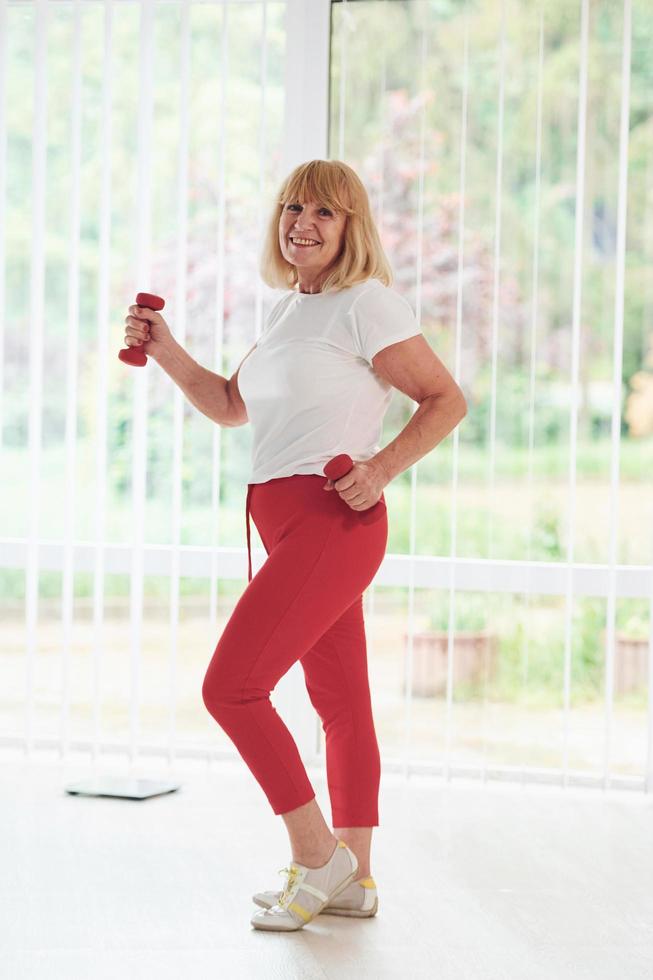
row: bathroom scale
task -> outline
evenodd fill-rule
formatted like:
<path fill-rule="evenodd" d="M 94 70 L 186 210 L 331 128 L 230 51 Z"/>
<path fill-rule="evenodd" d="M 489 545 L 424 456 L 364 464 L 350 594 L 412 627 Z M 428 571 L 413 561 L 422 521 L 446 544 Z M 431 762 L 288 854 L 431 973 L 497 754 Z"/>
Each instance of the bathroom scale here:
<path fill-rule="evenodd" d="M 165 780 L 157 780 L 134 777 L 112 777 L 104 775 L 100 775 L 66 787 L 65 791 L 70 794 L 77 795 L 114 797 L 140 800 L 173 792 L 180 788 L 181 784 Z"/>

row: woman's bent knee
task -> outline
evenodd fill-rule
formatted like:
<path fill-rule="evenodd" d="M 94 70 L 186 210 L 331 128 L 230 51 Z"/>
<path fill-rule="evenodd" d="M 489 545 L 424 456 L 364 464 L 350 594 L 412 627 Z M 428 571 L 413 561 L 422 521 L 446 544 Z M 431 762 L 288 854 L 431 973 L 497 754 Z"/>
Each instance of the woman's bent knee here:
<path fill-rule="evenodd" d="M 242 703 L 242 699 L 239 692 L 229 685 L 223 684 L 215 676 L 211 676 L 209 671 L 205 677 L 202 688 L 202 698 L 205 706 L 210 714 L 218 721 L 221 715 L 228 710 Z"/>
<path fill-rule="evenodd" d="M 263 701 L 269 698 L 269 692 L 265 691 L 252 689 L 239 681 L 234 684 L 233 679 L 229 681 L 220 679 L 209 671 L 205 677 L 202 688 L 202 696 L 204 704 L 211 715 L 219 722 L 221 716 L 231 715 L 234 709 L 242 708 L 253 702 Z"/>

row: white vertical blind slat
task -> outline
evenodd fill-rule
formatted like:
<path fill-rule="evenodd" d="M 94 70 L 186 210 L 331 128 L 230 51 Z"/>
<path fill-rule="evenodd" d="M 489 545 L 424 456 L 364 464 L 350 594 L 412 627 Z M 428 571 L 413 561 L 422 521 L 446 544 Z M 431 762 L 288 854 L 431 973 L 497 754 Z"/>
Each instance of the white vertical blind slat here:
<path fill-rule="evenodd" d="M 94 761 L 100 756 L 101 730 L 102 665 L 105 650 L 104 631 L 105 559 L 108 455 L 107 450 L 108 428 L 108 394 L 109 358 L 116 357 L 109 330 L 111 243 L 111 185 L 113 58 L 113 0 L 107 0 L 104 6 L 104 30 L 100 149 L 100 201 L 99 246 L 98 349 L 97 367 L 98 377 L 96 402 L 97 432 L 95 443 L 95 547 L 93 581 L 93 739 L 92 756 Z"/>
<path fill-rule="evenodd" d="M 74 608 L 74 523 L 76 507 L 77 385 L 78 366 L 79 310 L 80 196 L 81 148 L 81 9 L 79 0 L 74 1 L 72 73 L 73 80 L 71 131 L 71 185 L 68 263 L 68 315 L 66 353 L 65 485 L 66 489 L 64 512 L 64 552 L 62 594 L 63 643 L 61 653 L 60 750 L 63 757 L 68 751 L 69 708 L 70 702 L 70 669 Z"/>
<path fill-rule="evenodd" d="M 258 196 L 258 241 L 262 242 L 266 230 L 267 210 L 268 203 L 265 197 L 265 182 L 267 166 L 267 116 L 266 111 L 267 89 L 267 64 L 268 42 L 267 22 L 268 14 L 268 0 L 263 0 L 261 10 L 260 74 L 259 145 Z M 261 277 L 257 274 L 255 280 L 256 285 L 255 302 L 255 311 L 256 337 L 260 336 L 262 330 L 263 310 L 263 283 Z"/>
<path fill-rule="evenodd" d="M 609 535 L 609 584 L 607 614 L 605 675 L 604 754 L 603 779 L 605 788 L 609 788 L 613 716 L 616 596 L 616 571 L 619 519 L 619 467 L 621 434 L 624 308 L 628 162 L 631 52 L 631 0 L 624 0 L 623 13 L 621 97 L 620 112 L 618 199 L 613 356 L 613 385 L 611 431 L 611 473 Z"/>
<path fill-rule="evenodd" d="M 411 482 L 409 537 L 408 598 L 408 642 L 406 666 L 406 680 L 404 696 L 404 776 L 407 777 L 412 744 L 413 696 L 413 659 L 415 624 L 415 564 L 417 521 L 417 463 L 410 466 Z M 418 166 L 418 193 L 416 227 L 416 280 L 415 313 L 417 321 L 421 323 L 421 311 L 423 240 L 425 143 L 426 125 L 426 90 L 427 12 L 423 6 L 420 11 L 421 20 L 420 49 L 419 93 L 422 100 L 420 115 L 420 148 Z M 416 402 L 411 402 L 411 417 L 417 409 Z"/>
<path fill-rule="evenodd" d="M 226 167 L 226 108 L 228 101 L 229 55 L 228 22 L 229 6 L 222 7 L 220 68 L 221 96 L 219 111 L 219 150 L 217 163 L 219 188 L 217 222 L 217 267 L 215 308 L 216 312 L 215 342 L 213 353 L 213 368 L 216 373 L 221 373 L 224 334 L 225 254 Z M 218 554 L 217 549 L 220 539 L 220 507 L 222 427 L 215 425 L 212 434 L 211 535 L 212 548 L 210 584 L 209 618 L 213 634 L 217 632 L 217 606 Z"/>
<path fill-rule="evenodd" d="M 47 43 L 49 20 L 49 9 L 46 0 L 34 0 L 34 88 L 32 142 L 32 185 L 30 295 L 29 306 L 29 372 L 28 463 L 29 469 L 28 492 L 28 540 L 26 570 L 26 595 L 25 724 L 27 757 L 31 756 L 33 746 L 35 673 L 38 638 L 39 532 L 40 519 L 43 387 L 43 338 L 45 259 L 45 196 L 47 129 Z"/>
<path fill-rule="evenodd" d="M 527 572 L 526 615 L 528 627 L 524 632 L 524 653 L 522 677 L 522 692 L 527 692 L 530 638 L 533 633 L 533 599 L 532 590 L 533 576 L 532 561 L 534 521 L 534 444 L 535 422 L 535 397 L 537 354 L 537 333 L 539 314 L 540 224 L 542 156 L 543 80 L 544 56 L 544 8 L 540 0 L 537 11 L 539 24 L 538 29 L 539 42 L 538 49 L 535 160 L 535 186 L 533 216 L 533 248 L 530 353 L 528 427 L 527 506 L 527 539 L 526 546 L 529 563 Z M 527 744 L 527 731 L 522 732 L 522 744 Z M 522 766 L 521 774 L 522 782 L 526 771 Z"/>
<path fill-rule="evenodd" d="M 181 345 L 185 343 L 186 333 L 187 260 L 188 248 L 188 169 L 190 121 L 188 112 L 189 98 L 190 50 L 190 0 L 181 0 L 180 14 L 179 140 L 178 145 L 177 212 L 175 298 L 175 332 Z M 183 439 L 184 435 L 183 392 L 175 385 L 173 403 L 172 519 L 171 538 L 173 544 L 169 594 L 170 604 L 170 627 L 168 669 L 168 762 L 174 761 L 176 739 L 177 667 L 179 636 L 180 568 Z"/>
<path fill-rule="evenodd" d="M 572 395 L 570 409 L 569 472 L 568 499 L 567 551 L 565 602 L 565 630 L 562 746 L 563 756 L 563 785 L 568 786 L 571 667 L 572 621 L 574 596 L 572 567 L 574 559 L 576 499 L 577 416 L 579 392 L 579 363 L 584 211 L 588 58 L 589 0 L 581 0 L 580 58 L 579 63 L 576 184 L 575 240 L 574 251 L 571 387 Z"/>
<path fill-rule="evenodd" d="M 132 546 L 132 558 L 130 588 L 130 670 L 131 684 L 129 710 L 130 725 L 129 756 L 131 764 L 136 762 L 139 744 L 140 676 L 142 641 L 144 578 L 143 557 L 146 480 L 147 438 L 147 397 L 150 372 L 145 368 L 133 368 L 130 375 L 133 379 L 132 424 L 132 500 L 131 523 L 127 530 Z M 149 290 L 151 225 L 151 161 L 157 158 L 153 151 L 152 130 L 153 84 L 152 80 L 154 0 L 141 0 L 138 42 L 139 81 L 137 127 L 137 187 L 134 205 L 134 229 L 136 240 L 136 273 L 137 289 Z"/>
<path fill-rule="evenodd" d="M 350 24 L 350 13 L 347 8 L 347 0 L 342 0 L 342 9 L 340 19 L 341 28 L 338 42 L 340 46 L 340 79 L 338 113 L 338 159 L 345 160 L 345 135 L 346 85 L 347 68 L 348 32 Z"/>
<path fill-rule="evenodd" d="M 490 442 L 488 487 L 487 556 L 493 557 L 493 531 L 494 523 L 492 507 L 495 495 L 496 442 L 497 389 L 500 291 L 501 273 L 502 196 L 503 176 L 503 152 L 506 54 L 506 0 L 502 0 L 500 11 L 500 24 L 498 49 L 499 61 L 499 84 L 497 110 L 497 135 L 495 201 L 495 220 L 494 243 L 491 351 Z M 487 776 L 487 694 L 484 686 L 480 719 L 480 735 L 482 758 L 482 778 L 485 783 Z"/>
<path fill-rule="evenodd" d="M 487 557 L 493 557 L 493 543 L 492 534 L 494 525 L 492 507 L 494 496 L 496 449 L 497 375 L 501 256 L 502 204 L 503 148 L 505 86 L 506 10 L 506 0 L 502 0 L 500 14 L 499 59 L 499 84 L 497 112 L 497 138 L 495 200 L 495 220 L 493 274 L 492 327 L 491 342 L 491 396 L 490 413 L 488 501 L 488 520 Z M 483 739 L 483 750 L 485 753 L 485 739 Z M 485 710 L 481 715 L 485 719 Z"/>
<path fill-rule="evenodd" d="M 462 364 L 463 283 L 464 261 L 466 170 L 469 70 L 469 0 L 465 6 L 462 88 L 461 97 L 461 131 L 459 149 L 460 164 L 459 171 L 459 201 L 456 300 L 456 337 L 454 375 L 457 384 L 461 385 Z M 447 668 L 445 723 L 445 744 L 444 777 L 447 782 L 451 780 L 451 751 L 453 736 L 453 693 L 456 578 L 454 561 L 449 564 L 448 587 L 449 592 L 448 611 Z M 453 435 L 452 481 L 450 503 L 451 514 L 450 537 L 450 555 L 453 560 L 457 553 L 457 518 L 460 426 L 456 426 Z"/>

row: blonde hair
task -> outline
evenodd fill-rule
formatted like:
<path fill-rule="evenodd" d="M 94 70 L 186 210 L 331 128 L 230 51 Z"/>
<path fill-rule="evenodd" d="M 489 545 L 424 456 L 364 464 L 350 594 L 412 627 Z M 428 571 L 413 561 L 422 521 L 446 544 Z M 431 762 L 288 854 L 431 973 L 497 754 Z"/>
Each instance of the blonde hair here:
<path fill-rule="evenodd" d="M 387 286 L 392 285 L 393 275 L 389 262 L 384 252 L 372 214 L 366 189 L 355 171 L 342 161 L 315 159 L 302 164 L 295 168 L 281 185 L 270 217 L 261 255 L 260 270 L 263 281 L 272 288 L 294 288 L 299 280 L 296 267 L 284 258 L 279 243 L 279 221 L 285 204 L 290 201 L 302 203 L 313 201 L 332 210 L 346 214 L 343 247 L 334 267 L 322 284 L 322 291 L 337 291 L 375 277 Z"/>

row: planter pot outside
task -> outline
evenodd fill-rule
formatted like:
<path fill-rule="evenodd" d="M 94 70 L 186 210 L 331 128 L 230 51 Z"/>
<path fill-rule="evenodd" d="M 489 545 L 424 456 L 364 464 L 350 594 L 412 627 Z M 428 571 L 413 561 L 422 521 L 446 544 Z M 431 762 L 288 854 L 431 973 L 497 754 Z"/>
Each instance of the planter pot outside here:
<path fill-rule="evenodd" d="M 640 689 L 646 688 L 648 681 L 648 639 L 636 639 L 623 632 L 616 631 L 615 636 L 614 695 L 617 695 Z M 601 630 L 601 642 L 605 652 L 606 630 Z"/>
<path fill-rule="evenodd" d="M 455 631 L 453 637 L 453 684 L 487 682 L 495 677 L 498 663 L 498 637 L 489 630 L 474 631 Z M 415 633 L 413 639 L 412 695 L 426 697 L 437 696 L 446 692 L 448 631 L 427 631 Z M 404 633 L 404 643 L 405 657 L 408 658 L 408 634 Z M 406 694 L 406 675 L 403 676 L 402 693 Z"/>

